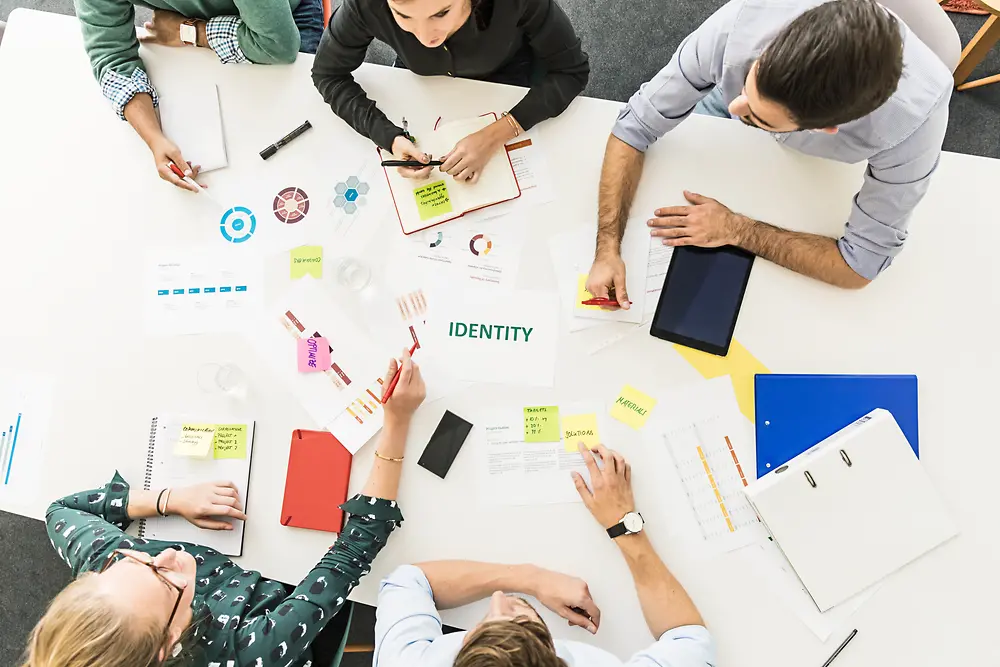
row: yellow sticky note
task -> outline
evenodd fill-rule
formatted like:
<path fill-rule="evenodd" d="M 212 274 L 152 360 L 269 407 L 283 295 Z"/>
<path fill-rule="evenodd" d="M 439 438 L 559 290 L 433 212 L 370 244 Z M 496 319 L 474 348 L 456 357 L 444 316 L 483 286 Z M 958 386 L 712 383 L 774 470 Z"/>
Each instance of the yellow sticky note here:
<path fill-rule="evenodd" d="M 524 407 L 524 424 L 525 442 L 556 442 L 560 441 L 559 416 L 558 406 L 534 406 L 532 407 Z"/>
<path fill-rule="evenodd" d="M 575 308 L 583 310 L 601 310 L 601 306 L 587 305 L 583 305 L 582 302 L 593 298 L 593 296 L 586 288 L 588 274 L 578 274 L 577 291 L 575 304 Z"/>
<path fill-rule="evenodd" d="M 755 374 L 766 374 L 771 372 L 741 344 L 733 338 L 727 357 L 721 357 L 675 344 L 675 348 L 706 380 L 725 375 L 730 376 L 741 412 L 753 423 L 755 422 L 754 379 Z"/>
<path fill-rule="evenodd" d="M 643 427 L 656 404 L 657 400 L 626 384 L 612 406 L 610 412 L 611 416 L 637 430 Z"/>
<path fill-rule="evenodd" d="M 212 450 L 212 445 L 216 430 L 215 425 L 205 424 L 182 424 L 180 436 L 175 445 L 173 452 L 177 456 L 200 458 L 206 458 Z"/>
<path fill-rule="evenodd" d="M 310 275 L 317 279 L 322 279 L 323 254 L 323 250 L 322 246 L 301 246 L 290 250 L 290 271 L 291 279 L 296 280 L 301 278 L 306 275 Z"/>
<path fill-rule="evenodd" d="M 247 433 L 247 424 L 218 424 L 215 429 L 214 454 L 214 459 L 246 459 Z"/>
<path fill-rule="evenodd" d="M 596 414 L 591 414 L 566 415 L 562 417 L 562 436 L 564 440 L 564 447 L 567 452 L 578 452 L 578 444 L 582 442 L 590 450 L 600 444 Z"/>
<path fill-rule="evenodd" d="M 446 182 L 442 180 L 415 189 L 413 192 L 421 220 L 427 220 L 448 213 L 453 210 Z"/>

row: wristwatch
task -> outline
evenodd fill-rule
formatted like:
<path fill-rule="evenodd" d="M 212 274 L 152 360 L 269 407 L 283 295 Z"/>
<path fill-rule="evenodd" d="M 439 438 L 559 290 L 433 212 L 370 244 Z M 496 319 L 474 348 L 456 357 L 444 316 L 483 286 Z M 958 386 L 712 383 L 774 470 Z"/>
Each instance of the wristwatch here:
<path fill-rule="evenodd" d="M 179 26 L 180 39 L 184 44 L 195 46 L 197 45 L 197 34 L 196 19 L 187 19 Z"/>
<path fill-rule="evenodd" d="M 613 539 L 623 535 L 629 535 L 637 533 L 643 530 L 644 520 L 638 512 L 627 512 L 618 523 L 608 528 L 607 531 L 609 537 Z"/>

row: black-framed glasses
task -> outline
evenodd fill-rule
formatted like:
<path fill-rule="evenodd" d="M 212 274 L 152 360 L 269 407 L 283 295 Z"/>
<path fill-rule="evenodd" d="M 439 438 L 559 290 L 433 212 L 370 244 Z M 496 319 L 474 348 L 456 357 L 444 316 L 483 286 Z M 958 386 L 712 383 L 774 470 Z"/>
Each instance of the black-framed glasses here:
<path fill-rule="evenodd" d="M 184 588 L 178 585 L 165 575 L 161 568 L 154 564 L 151 557 L 145 553 L 116 549 L 109 556 L 99 572 L 103 573 L 116 561 L 118 556 L 123 557 L 147 567 L 162 581 L 178 593 L 164 631 L 164 642 L 169 635 L 170 628 L 180 605 L 184 592 Z"/>

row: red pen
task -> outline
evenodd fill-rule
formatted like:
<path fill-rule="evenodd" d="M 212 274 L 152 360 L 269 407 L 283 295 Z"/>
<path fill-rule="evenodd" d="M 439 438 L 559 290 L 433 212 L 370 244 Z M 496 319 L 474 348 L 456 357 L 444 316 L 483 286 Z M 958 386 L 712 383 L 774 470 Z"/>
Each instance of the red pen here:
<path fill-rule="evenodd" d="M 172 161 L 168 163 L 169 169 L 177 176 L 186 183 L 193 186 L 199 194 L 203 194 L 211 201 L 221 208 L 223 208 L 220 202 L 219 202 L 213 197 L 192 178 L 185 175 L 183 171 Z"/>
<path fill-rule="evenodd" d="M 384 404 L 391 396 L 398 383 L 401 374 L 402 364 L 400 364 L 396 372 L 382 398 L 381 402 Z M 420 345 L 415 341 L 409 352 L 410 357 Z"/>
<path fill-rule="evenodd" d="M 604 307 L 613 306 L 620 306 L 619 302 L 615 299 L 603 297 L 596 297 L 581 302 L 581 305 L 590 306 L 600 306 Z M 626 302 L 631 305 L 631 301 Z"/>

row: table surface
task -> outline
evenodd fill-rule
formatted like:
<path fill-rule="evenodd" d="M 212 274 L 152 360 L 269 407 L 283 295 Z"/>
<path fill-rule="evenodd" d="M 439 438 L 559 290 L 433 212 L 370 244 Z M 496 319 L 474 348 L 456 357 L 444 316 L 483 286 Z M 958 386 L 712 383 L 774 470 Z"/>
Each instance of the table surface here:
<path fill-rule="evenodd" d="M 34 502 L 3 508 L 41 518 L 50 499 L 105 482 L 116 467 L 133 482 L 140 482 L 149 416 L 157 413 L 214 410 L 216 401 L 197 388 L 197 369 L 207 362 L 235 361 L 249 376 L 248 411 L 258 424 L 242 565 L 286 581 L 299 580 L 327 548 L 330 535 L 279 526 L 290 430 L 316 426 L 240 336 L 145 337 L 138 319 L 143 251 L 161 243 L 217 243 L 218 233 L 189 196 L 159 181 L 145 147 L 127 124 L 117 120 L 92 78 L 75 19 L 21 9 L 13 12 L 0 52 L 0 79 L 9 93 L 0 100 L 0 127 L 6 128 L 0 195 L 0 307 L 26 326 L 0 328 L 0 368 L 42 370 L 57 380 L 43 486 Z M 963 530 L 960 536 L 889 578 L 852 621 L 861 631 L 838 665 L 996 664 L 1000 654 L 986 629 L 1000 588 L 1000 536 L 993 523 L 996 500 L 990 476 L 1000 465 L 994 429 L 998 359 L 991 340 L 997 329 L 1000 228 L 989 192 L 1000 184 L 1000 161 L 946 153 L 924 200 L 914 214 L 908 246 L 885 274 L 863 291 L 841 291 L 759 261 L 751 278 L 735 336 L 774 372 L 833 373 L 916 373 L 920 379 L 921 459 Z M 594 342 L 585 331 L 560 342 L 556 387 L 545 390 L 486 385 L 427 404 L 415 416 L 399 501 L 407 519 L 351 597 L 373 605 L 379 580 L 400 563 L 442 558 L 531 562 L 584 577 L 604 614 L 597 637 L 553 621 L 556 636 L 590 641 L 625 657 L 650 642 L 627 567 L 581 504 L 489 509 L 467 500 L 474 494 L 475 457 L 462 452 L 444 483 L 415 466 L 418 453 L 446 408 L 469 416 L 492 404 L 547 404 L 590 398 L 611 399 L 621 384 L 664 390 L 700 380 L 698 374 L 669 346 L 638 331 L 585 364 L 577 363 Z M 650 149 L 634 210 L 680 203 L 682 188 L 706 193 L 747 214 L 790 228 L 838 236 L 864 167 L 823 161 L 786 150 L 764 133 L 721 119 L 693 117 Z M 319 167 L 322 156 L 366 149 L 366 143 L 330 112 L 310 83 L 310 56 L 288 67 L 222 66 L 208 50 L 143 49 L 150 75 L 162 91 L 192 81 L 213 81 L 219 86 L 231 166 L 204 179 L 219 190 L 267 176 L 288 181 Z M 656 471 L 670 461 L 623 426 L 605 437 L 634 463 L 637 501 L 654 544 L 698 604 L 718 642 L 721 665 L 780 666 L 820 664 L 842 637 L 838 632 L 824 646 L 729 554 L 708 559 L 675 535 L 684 508 L 662 487 Z M 593 221 L 603 145 L 621 104 L 581 97 L 560 118 L 539 127 L 558 195 L 553 202 L 525 212 L 530 229 L 517 286 L 555 289 L 546 238 Z M 417 77 L 406 71 L 365 64 L 356 77 L 391 118 L 406 114 L 416 126 L 444 112 L 455 118 L 511 107 L 520 89 L 472 81 Z M 305 119 L 316 129 L 265 163 L 256 153 Z M 444 613 L 445 622 L 469 626 L 484 613 L 482 603 Z M 351 488 L 359 488 L 371 465 L 371 444 L 355 457 Z"/>

